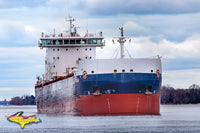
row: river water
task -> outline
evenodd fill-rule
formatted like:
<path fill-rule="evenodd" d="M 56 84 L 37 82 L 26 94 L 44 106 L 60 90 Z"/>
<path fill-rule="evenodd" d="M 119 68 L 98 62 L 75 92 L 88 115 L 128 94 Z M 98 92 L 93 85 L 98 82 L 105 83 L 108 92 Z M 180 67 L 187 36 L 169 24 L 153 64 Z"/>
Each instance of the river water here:
<path fill-rule="evenodd" d="M 22 133 L 20 132 L 27 133 L 41 133 L 39 132 L 46 133 L 77 133 L 81 132 L 88 133 L 102 133 L 106 132 L 111 133 L 137 132 L 148 133 L 158 133 L 156 132 L 165 133 L 181 133 L 188 132 L 188 133 L 192 132 L 200 133 L 200 104 L 195 105 L 161 105 L 161 115 L 157 116 L 145 115 L 147 116 L 80 116 L 60 115 L 50 114 L 52 115 L 41 114 L 37 114 L 36 106 L 0 106 L 0 133 Z M 42 121 L 41 123 L 28 125 L 22 130 L 19 125 L 14 123 L 9 122 L 5 116 L 10 116 L 20 111 L 24 111 L 24 116 L 33 115 L 37 115 Z"/>

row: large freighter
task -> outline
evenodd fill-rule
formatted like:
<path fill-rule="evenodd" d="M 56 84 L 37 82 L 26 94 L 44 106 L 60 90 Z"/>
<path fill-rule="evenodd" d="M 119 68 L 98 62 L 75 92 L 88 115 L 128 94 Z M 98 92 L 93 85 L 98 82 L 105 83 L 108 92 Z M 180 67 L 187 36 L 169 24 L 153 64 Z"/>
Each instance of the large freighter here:
<path fill-rule="evenodd" d="M 127 39 L 123 35 L 123 28 L 120 28 L 121 32 L 121 36 L 117 40 L 120 44 L 121 59 L 96 59 L 96 47 L 102 47 L 106 45 L 101 31 L 97 34 L 91 34 L 87 32 L 84 36 L 80 36 L 77 32 L 77 27 L 74 27 L 73 22 L 75 20 L 70 17 L 69 22 L 69 31 L 58 35 L 53 34 L 49 35 L 42 33 L 39 44 L 39 48 L 46 48 L 45 69 L 45 73 L 42 78 L 38 77 L 37 83 L 35 87 L 35 93 L 38 113 L 57 113 L 79 115 L 148 115 L 146 114 L 156 115 L 160 115 L 160 90 L 162 77 L 161 61 L 159 56 L 155 58 L 150 58 L 124 59 L 124 45 Z"/>

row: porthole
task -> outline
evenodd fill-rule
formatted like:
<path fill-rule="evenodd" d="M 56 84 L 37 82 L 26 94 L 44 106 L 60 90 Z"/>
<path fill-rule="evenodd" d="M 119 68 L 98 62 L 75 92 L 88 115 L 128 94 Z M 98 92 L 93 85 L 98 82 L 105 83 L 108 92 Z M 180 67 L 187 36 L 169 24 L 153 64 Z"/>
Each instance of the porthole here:
<path fill-rule="evenodd" d="M 94 72 L 92 69 L 91 73 L 93 74 Z"/>
<path fill-rule="evenodd" d="M 52 50 L 55 51 L 55 49 Z"/>
<path fill-rule="evenodd" d="M 56 58 L 59 60 L 59 57 Z"/>
<path fill-rule="evenodd" d="M 92 57 L 89 58 L 92 59 Z"/>
<path fill-rule="evenodd" d="M 125 69 L 122 69 L 123 74 L 125 71 Z"/>
<path fill-rule="evenodd" d="M 87 59 L 87 57 L 84 58 Z"/>
<path fill-rule="evenodd" d="M 117 73 L 117 70 L 115 68 L 114 73 Z"/>
<path fill-rule="evenodd" d="M 55 68 L 55 64 L 53 67 Z"/>
<path fill-rule="evenodd" d="M 91 51 L 93 49 L 90 48 L 89 50 Z"/>
<path fill-rule="evenodd" d="M 77 48 L 76 50 L 78 51 L 80 49 Z"/>
<path fill-rule="evenodd" d="M 153 72 L 153 70 L 150 71 Z"/>
<path fill-rule="evenodd" d="M 68 49 L 65 50 L 68 51 Z"/>
<path fill-rule="evenodd" d="M 56 50 L 59 51 L 59 49 Z"/>
<path fill-rule="evenodd" d="M 87 48 L 85 48 L 85 51 L 87 51 Z"/>
<path fill-rule="evenodd" d="M 133 69 L 130 69 L 130 72 L 133 72 Z"/>
<path fill-rule="evenodd" d="M 52 58 L 55 60 L 55 57 Z"/>

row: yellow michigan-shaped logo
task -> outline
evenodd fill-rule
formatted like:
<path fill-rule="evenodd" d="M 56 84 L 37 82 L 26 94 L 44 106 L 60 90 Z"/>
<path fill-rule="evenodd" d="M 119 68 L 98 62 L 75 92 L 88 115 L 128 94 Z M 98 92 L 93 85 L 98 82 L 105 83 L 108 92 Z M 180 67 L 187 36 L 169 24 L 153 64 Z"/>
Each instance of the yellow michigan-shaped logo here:
<path fill-rule="evenodd" d="M 24 129 L 25 125 L 36 123 L 36 124 L 40 122 L 42 122 L 39 118 L 34 115 L 30 116 L 22 116 L 23 112 L 23 111 L 19 112 L 18 112 L 13 115 L 9 116 L 7 119 L 8 121 L 19 124 L 22 129 Z"/>

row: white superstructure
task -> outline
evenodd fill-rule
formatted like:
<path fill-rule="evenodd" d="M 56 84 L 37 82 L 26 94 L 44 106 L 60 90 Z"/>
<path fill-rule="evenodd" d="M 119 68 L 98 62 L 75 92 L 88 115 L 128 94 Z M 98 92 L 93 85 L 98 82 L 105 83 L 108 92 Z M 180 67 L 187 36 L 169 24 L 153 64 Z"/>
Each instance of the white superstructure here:
<path fill-rule="evenodd" d="M 52 34 L 54 35 L 49 35 L 42 33 L 39 44 L 40 49 L 41 48 L 45 47 L 46 48 L 45 67 L 45 73 L 43 77 L 43 81 L 45 82 L 50 81 L 57 77 L 65 76 L 73 72 L 77 71 L 78 63 L 81 60 L 89 60 L 96 59 L 96 47 L 101 47 L 105 45 L 102 41 L 103 40 L 102 33 L 102 32 L 97 33 L 99 34 L 92 34 L 86 33 L 82 38 L 77 32 L 77 27 L 76 27 L 71 23 L 76 20 L 71 18 L 68 20 L 70 23 L 68 34 L 61 33 L 58 35 Z"/>

